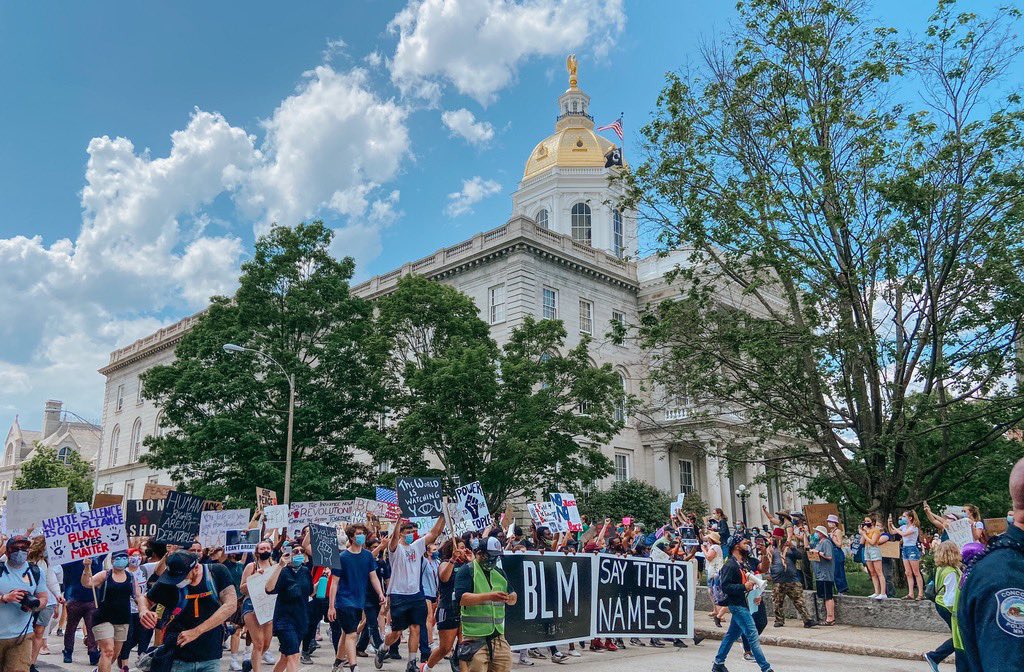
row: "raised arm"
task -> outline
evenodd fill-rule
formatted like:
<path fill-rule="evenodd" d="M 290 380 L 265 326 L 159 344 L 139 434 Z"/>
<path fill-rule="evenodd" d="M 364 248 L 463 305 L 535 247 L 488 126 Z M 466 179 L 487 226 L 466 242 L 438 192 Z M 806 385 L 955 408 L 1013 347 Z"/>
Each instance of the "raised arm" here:
<path fill-rule="evenodd" d="M 945 519 L 935 515 L 927 501 L 923 502 L 923 508 L 928 519 L 931 523 L 934 526 L 941 532 L 945 530 L 946 521 Z"/>

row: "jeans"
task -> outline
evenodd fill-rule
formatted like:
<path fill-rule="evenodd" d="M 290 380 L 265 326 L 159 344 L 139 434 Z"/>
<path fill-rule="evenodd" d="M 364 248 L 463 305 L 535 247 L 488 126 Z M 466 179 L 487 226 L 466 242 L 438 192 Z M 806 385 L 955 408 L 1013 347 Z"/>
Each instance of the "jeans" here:
<path fill-rule="evenodd" d="M 315 638 L 318 626 L 323 619 L 327 611 L 328 606 L 328 602 L 327 598 L 314 598 L 308 604 L 308 627 L 302 642 L 302 651 L 305 653 L 310 653 L 310 648 Z"/>
<path fill-rule="evenodd" d="M 763 598 L 756 611 L 752 613 L 753 622 L 759 635 L 763 632 L 767 625 L 767 610 Z M 743 648 L 746 653 L 750 653 L 751 647 L 748 638 L 744 635 L 742 638 Z"/>
<path fill-rule="evenodd" d="M 841 548 L 835 547 L 834 563 L 835 571 L 835 588 L 837 593 L 846 593 L 848 590 L 848 584 L 845 567 L 845 554 Z"/>
<path fill-rule="evenodd" d="M 723 666 L 732 646 L 741 636 L 745 636 L 750 644 L 752 653 L 762 672 L 766 672 L 771 669 L 771 665 L 767 661 L 761 648 L 757 631 L 751 614 L 746 606 L 737 606 L 729 605 L 728 608 L 731 614 L 731 619 L 729 627 L 725 634 L 715 659 L 715 663 Z"/>
<path fill-rule="evenodd" d="M 215 660 L 195 662 L 174 661 L 171 668 L 171 672 L 221 672 L 221 661 L 217 659 Z"/>
<path fill-rule="evenodd" d="M 383 640 L 379 628 L 379 622 L 380 606 L 378 603 L 370 604 L 368 603 L 364 610 L 366 622 L 363 630 L 360 634 L 356 645 L 357 651 L 365 652 L 371 640 L 375 650 L 383 645 Z"/>
<path fill-rule="evenodd" d="M 93 636 L 93 620 L 96 608 L 92 600 L 86 601 L 71 600 L 66 603 L 67 615 L 64 638 L 64 651 L 70 653 L 74 652 L 75 638 L 80 621 L 84 619 L 86 624 L 86 634 L 85 643 L 88 651 L 97 651 L 98 647 Z"/>
<path fill-rule="evenodd" d="M 950 638 L 937 647 L 934 651 L 929 652 L 931 659 L 937 662 L 941 662 L 954 652 L 953 640 Z M 952 628 L 951 619 L 951 612 L 944 606 L 935 602 L 935 607 L 938 614 L 949 627 Z"/>

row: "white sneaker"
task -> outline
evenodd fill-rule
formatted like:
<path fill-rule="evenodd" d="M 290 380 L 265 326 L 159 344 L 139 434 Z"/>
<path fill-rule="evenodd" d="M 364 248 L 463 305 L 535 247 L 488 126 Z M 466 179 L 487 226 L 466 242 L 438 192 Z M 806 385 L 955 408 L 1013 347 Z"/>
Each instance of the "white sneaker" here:
<path fill-rule="evenodd" d="M 578 658 L 582 657 L 581 654 L 578 649 L 572 649 L 568 651 L 568 655 L 574 657 Z"/>
<path fill-rule="evenodd" d="M 868 596 L 868 599 L 874 599 L 878 596 L 877 595 L 876 593 L 872 593 L 872 594 Z"/>
<path fill-rule="evenodd" d="M 881 601 L 887 599 L 887 595 L 883 594 L 879 594 L 874 597 L 874 599 Z"/>
<path fill-rule="evenodd" d="M 229 668 L 232 672 L 239 672 L 243 669 L 240 661 L 234 656 L 232 656 L 230 661 Z"/>
<path fill-rule="evenodd" d="M 268 650 L 269 651 L 265 651 L 262 657 L 263 662 L 268 664 L 272 664 L 276 663 L 276 659 L 272 653 Z"/>

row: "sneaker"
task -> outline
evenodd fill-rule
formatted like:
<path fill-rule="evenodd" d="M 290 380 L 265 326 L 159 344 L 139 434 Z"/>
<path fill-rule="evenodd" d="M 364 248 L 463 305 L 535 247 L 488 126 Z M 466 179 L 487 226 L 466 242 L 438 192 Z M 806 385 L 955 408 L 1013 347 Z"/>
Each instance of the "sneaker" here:
<path fill-rule="evenodd" d="M 749 662 L 755 660 L 753 655 L 749 652 L 745 652 L 743 656 L 744 660 Z"/>
<path fill-rule="evenodd" d="M 539 649 L 535 648 L 531 648 L 527 650 L 527 654 L 530 658 L 541 659 L 548 659 Z"/>
<path fill-rule="evenodd" d="M 878 593 L 873 593 L 867 597 L 869 598 L 867 599 L 873 599 L 877 598 Z"/>
<path fill-rule="evenodd" d="M 268 650 L 264 652 L 262 657 L 262 661 L 267 664 L 276 664 L 276 659 L 272 653 Z"/>
<path fill-rule="evenodd" d="M 875 600 L 882 601 L 888 599 L 887 595 L 883 594 L 879 594 L 874 597 Z"/>
<path fill-rule="evenodd" d="M 308 653 L 311 654 L 321 647 L 315 639 L 311 641 L 309 646 Z"/>
<path fill-rule="evenodd" d="M 698 646 L 700 645 L 702 641 L 704 641 L 705 637 L 701 636 L 696 636 L 693 638 L 694 646 Z"/>
<path fill-rule="evenodd" d="M 677 639 L 673 641 L 673 646 L 677 648 L 688 648 L 688 647 L 682 639 Z"/>
<path fill-rule="evenodd" d="M 406 672 L 421 672 L 419 665 L 413 660 L 409 660 L 406 667 Z"/>
<path fill-rule="evenodd" d="M 63 637 L 64 633 L 64 632 L 63 628 L 57 628 L 56 635 L 56 637 Z"/>
<path fill-rule="evenodd" d="M 236 656 L 232 656 L 230 661 L 229 668 L 232 672 L 241 672 L 242 668 L 242 664 Z"/>
<path fill-rule="evenodd" d="M 251 660 L 247 659 L 242 662 L 242 672 L 252 672 L 252 665 Z"/>
<path fill-rule="evenodd" d="M 808 620 L 804 621 L 804 628 L 813 628 L 817 627 L 817 623 L 815 621 L 811 620 Z"/>
<path fill-rule="evenodd" d="M 927 662 L 933 672 L 939 672 L 939 663 L 931 657 L 931 653 L 925 653 L 923 656 L 925 661 Z"/>
<path fill-rule="evenodd" d="M 382 646 L 375 652 L 374 659 L 374 665 L 375 669 L 379 670 L 383 668 L 384 661 L 387 657 L 387 649 Z"/>
<path fill-rule="evenodd" d="M 460 672 L 458 660 L 456 658 L 453 652 L 448 658 L 452 672 Z M 527 660 L 525 664 L 532 667 L 533 662 Z M 520 662 L 523 662 L 523 656 L 520 657 Z"/>
<path fill-rule="evenodd" d="M 657 648 L 663 648 L 667 645 L 659 639 L 650 639 L 650 646 Z M 641 646 L 645 646 L 642 643 Z"/>
<path fill-rule="evenodd" d="M 536 664 L 528 658 L 524 657 L 520 657 L 518 661 L 519 664 L 525 666 L 533 666 Z"/>
<path fill-rule="evenodd" d="M 551 658 L 552 662 L 557 663 L 562 663 L 569 657 L 565 653 L 556 650 L 552 655 L 551 653 Z"/>
<path fill-rule="evenodd" d="M 623 639 L 621 638 L 616 638 L 618 639 L 614 640 L 615 643 L 619 649 L 623 649 L 627 648 L 625 643 Z"/>
<path fill-rule="evenodd" d="M 389 656 L 388 657 L 392 660 L 403 660 L 403 659 L 399 651 L 395 650 L 396 651 L 391 652 Z"/>
<path fill-rule="evenodd" d="M 606 639 L 604 643 L 605 648 L 609 651 L 613 652 L 617 651 L 619 647 L 610 639 Z"/>
<path fill-rule="evenodd" d="M 634 646 L 642 647 L 647 646 L 638 638 L 630 638 L 629 643 Z"/>
<path fill-rule="evenodd" d="M 366 650 L 357 650 L 356 653 L 357 657 L 365 658 L 370 656 Z"/>
<path fill-rule="evenodd" d="M 713 662 L 712 669 L 711 667 L 711 672 L 729 672 L 724 663 Z"/>
<path fill-rule="evenodd" d="M 97 649 L 96 651 L 88 651 L 88 657 L 91 665 L 96 666 L 100 658 L 100 653 Z"/>
<path fill-rule="evenodd" d="M 575 649 L 571 649 L 568 651 L 568 655 L 577 658 L 581 658 L 582 656 L 579 650 Z"/>
<path fill-rule="evenodd" d="M 605 646 L 600 639 L 593 639 L 590 644 L 590 649 L 593 651 L 601 651 L 605 650 Z"/>
<path fill-rule="evenodd" d="M 300 654 L 300 664 L 313 664 L 313 660 L 310 654 L 305 652 Z"/>
<path fill-rule="evenodd" d="M 63 662 L 66 664 L 72 664 L 73 662 L 72 653 L 66 650 L 62 652 L 63 654 Z"/>

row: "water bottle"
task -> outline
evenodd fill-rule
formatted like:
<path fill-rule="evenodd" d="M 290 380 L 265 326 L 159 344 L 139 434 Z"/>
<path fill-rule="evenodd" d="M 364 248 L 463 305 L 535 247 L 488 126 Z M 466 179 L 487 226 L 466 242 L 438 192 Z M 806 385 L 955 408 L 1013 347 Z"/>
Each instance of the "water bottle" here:
<path fill-rule="evenodd" d="M 320 577 L 316 583 L 316 587 L 315 594 L 318 599 L 326 598 L 327 594 L 328 584 L 328 578 L 325 574 Z"/>

